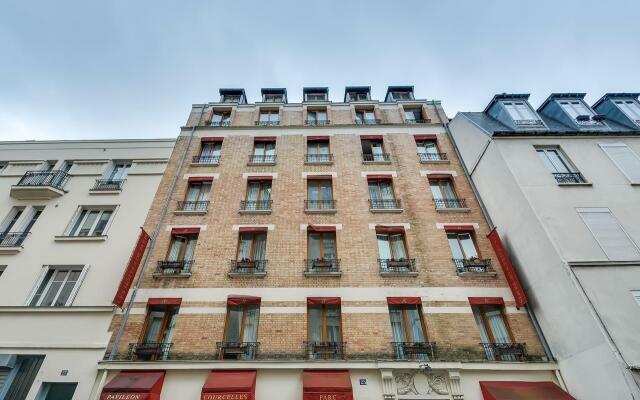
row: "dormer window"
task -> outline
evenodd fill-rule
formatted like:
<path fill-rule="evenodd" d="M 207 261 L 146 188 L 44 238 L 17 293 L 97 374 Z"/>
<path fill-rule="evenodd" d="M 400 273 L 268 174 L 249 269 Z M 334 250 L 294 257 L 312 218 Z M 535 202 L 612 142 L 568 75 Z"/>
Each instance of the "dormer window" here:
<path fill-rule="evenodd" d="M 582 125 L 596 125 L 601 123 L 592 119 L 594 113 L 580 100 L 560 100 L 559 103 L 562 108 L 571 118 L 575 120 L 577 124 Z"/>
<path fill-rule="evenodd" d="M 357 93 L 351 92 L 353 93 L 349 93 L 349 101 L 364 101 L 369 100 L 369 96 L 368 93 Z"/>
<path fill-rule="evenodd" d="M 540 120 L 537 115 L 525 102 L 521 101 L 506 101 L 502 103 L 516 125 L 536 125 L 540 124 Z"/>
<path fill-rule="evenodd" d="M 262 102 L 269 103 L 287 103 L 286 89 L 282 88 L 264 88 L 261 90 L 262 98 Z"/>
<path fill-rule="evenodd" d="M 263 102 L 283 102 L 283 95 L 279 94 L 264 94 L 263 97 Z"/>
<path fill-rule="evenodd" d="M 245 94 L 244 89 L 219 89 L 220 97 L 220 103 L 233 103 L 246 104 L 246 98 Z"/>
<path fill-rule="evenodd" d="M 225 103 L 239 103 L 241 99 L 241 96 L 239 95 L 223 95 L 222 102 Z"/>
<path fill-rule="evenodd" d="M 307 93 L 305 96 L 305 101 L 327 101 L 327 94 L 325 93 Z"/>
<path fill-rule="evenodd" d="M 640 125 L 640 105 L 637 101 L 628 99 L 630 100 L 624 99 L 626 100 L 615 100 L 614 102 L 618 107 L 624 114 L 638 125 Z"/>
<path fill-rule="evenodd" d="M 393 100 L 413 100 L 413 97 L 411 92 L 405 91 L 396 91 L 391 93 L 392 95 Z"/>

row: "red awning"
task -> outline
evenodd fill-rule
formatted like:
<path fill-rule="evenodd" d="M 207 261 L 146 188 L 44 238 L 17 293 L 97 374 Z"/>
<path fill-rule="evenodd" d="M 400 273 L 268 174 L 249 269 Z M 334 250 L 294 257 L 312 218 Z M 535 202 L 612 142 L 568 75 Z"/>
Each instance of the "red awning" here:
<path fill-rule="evenodd" d="M 188 180 L 190 182 L 212 182 L 214 178 L 211 176 L 204 176 L 202 177 L 189 177 Z"/>
<path fill-rule="evenodd" d="M 470 232 L 475 231 L 475 229 L 473 225 L 445 225 L 444 227 L 445 231 L 457 231 Z"/>
<path fill-rule="evenodd" d="M 418 305 L 422 304 L 421 299 L 420 297 L 387 297 L 387 303 L 390 305 L 403 305 L 407 304 Z"/>
<path fill-rule="evenodd" d="M 184 228 L 172 228 L 171 233 L 172 235 L 191 234 L 197 234 L 201 231 L 199 227 L 186 227 Z"/>
<path fill-rule="evenodd" d="M 227 299 L 227 305 L 235 305 L 256 304 L 260 304 L 261 302 L 261 297 L 242 295 L 229 295 Z"/>
<path fill-rule="evenodd" d="M 249 181 L 258 181 L 267 180 L 271 180 L 274 178 L 271 176 L 250 176 L 246 178 Z"/>
<path fill-rule="evenodd" d="M 215 142 L 223 142 L 224 138 L 222 137 L 202 137 L 201 140 L 202 143 Z"/>
<path fill-rule="evenodd" d="M 240 227 L 239 230 L 240 233 L 250 233 L 263 232 L 267 232 L 268 228 L 266 227 Z"/>
<path fill-rule="evenodd" d="M 274 136 L 264 136 L 262 137 L 254 137 L 254 142 L 272 142 L 276 141 L 276 137 Z"/>
<path fill-rule="evenodd" d="M 309 224 L 308 226 L 308 230 L 310 231 L 319 232 L 335 232 L 336 230 L 336 226 L 321 226 Z"/>
<path fill-rule="evenodd" d="M 416 141 L 427 140 L 435 140 L 437 139 L 437 135 L 433 134 L 429 134 L 427 135 L 414 135 L 414 137 Z"/>
<path fill-rule="evenodd" d="M 256 370 L 249 371 L 235 370 L 216 370 L 210 372 L 203 386 L 201 393 L 201 400 L 255 400 Z"/>
<path fill-rule="evenodd" d="M 165 375 L 165 371 L 146 371 L 142 372 L 124 371 L 117 375 L 103 388 L 100 400 L 117 400 L 121 399 L 134 400 L 160 400 L 160 395 L 162 388 Z"/>
<path fill-rule="evenodd" d="M 487 236 L 496 254 L 498 260 L 502 268 L 515 300 L 516 306 L 518 308 L 529 303 L 525 292 L 520 282 L 506 249 L 503 244 L 495 227 Z"/>
<path fill-rule="evenodd" d="M 367 179 L 370 180 L 392 180 L 394 176 L 385 174 L 386 175 L 367 175 Z"/>
<path fill-rule="evenodd" d="M 469 303 L 472 305 L 504 305 L 504 301 L 502 297 L 468 297 Z"/>
<path fill-rule="evenodd" d="M 341 304 L 341 298 L 339 297 L 307 297 L 307 304 L 310 305 L 322 305 L 326 304 L 337 305 Z"/>
<path fill-rule="evenodd" d="M 339 400 L 353 400 L 352 386 L 349 371 L 345 370 L 307 370 L 303 372 L 303 400 L 320 400 L 324 399 Z"/>
<path fill-rule="evenodd" d="M 383 140 L 383 135 L 362 135 L 360 136 L 361 140 Z"/>
<path fill-rule="evenodd" d="M 375 227 L 376 233 L 403 233 L 404 231 L 404 227 L 402 226 L 377 226 Z"/>
<path fill-rule="evenodd" d="M 329 140 L 329 136 L 308 136 L 307 139 L 307 141 L 327 141 Z"/>
<path fill-rule="evenodd" d="M 479 381 L 484 400 L 577 400 L 552 382 L 534 382 L 512 381 Z"/>
<path fill-rule="evenodd" d="M 452 174 L 448 173 L 439 173 L 437 174 L 433 173 L 435 174 L 427 174 L 427 178 L 430 179 L 448 179 L 452 178 Z"/>
<path fill-rule="evenodd" d="M 182 299 L 180 298 L 149 298 L 147 302 L 148 305 L 180 305 Z"/>

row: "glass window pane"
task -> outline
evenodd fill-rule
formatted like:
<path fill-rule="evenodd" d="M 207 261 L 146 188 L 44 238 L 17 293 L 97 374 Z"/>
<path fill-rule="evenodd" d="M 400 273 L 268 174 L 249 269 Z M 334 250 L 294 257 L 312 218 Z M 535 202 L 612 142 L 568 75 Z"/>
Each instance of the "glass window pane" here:
<path fill-rule="evenodd" d="M 251 259 L 251 248 L 253 240 L 253 235 L 249 233 L 244 233 L 240 235 L 240 240 L 238 254 L 238 260 Z"/>
<path fill-rule="evenodd" d="M 391 241 L 392 253 L 395 259 L 402 259 L 407 257 L 405 250 L 404 241 L 404 234 L 394 234 L 390 236 Z"/>
<path fill-rule="evenodd" d="M 402 311 L 399 307 L 393 307 L 389 308 L 390 315 L 390 319 L 392 328 L 393 340 L 396 342 L 406 342 L 407 338 L 403 324 L 403 320 Z"/>
<path fill-rule="evenodd" d="M 149 315 L 149 321 L 147 327 L 147 331 L 144 338 L 146 342 L 157 342 L 159 339 L 160 330 L 164 319 L 164 311 L 152 311 Z"/>
<path fill-rule="evenodd" d="M 246 201 L 257 201 L 260 187 L 260 183 L 258 182 L 249 182 L 248 184 L 247 197 Z"/>
<path fill-rule="evenodd" d="M 309 322 L 308 320 L 309 337 L 309 341 L 323 341 L 322 322 L 322 310 L 320 306 L 308 306 L 308 314 Z"/>
<path fill-rule="evenodd" d="M 94 230 L 93 235 L 99 236 L 102 235 L 111 217 L 112 213 L 112 211 L 103 211 Z"/>
<path fill-rule="evenodd" d="M 324 258 L 327 259 L 335 259 L 337 258 L 336 249 L 336 245 L 335 234 L 324 234 Z"/>
<path fill-rule="evenodd" d="M 319 233 L 309 233 L 308 238 L 308 260 L 315 260 L 321 258 L 320 249 L 320 241 L 321 237 Z"/>
<path fill-rule="evenodd" d="M 241 306 L 228 306 L 228 310 L 227 325 L 226 330 L 225 341 L 230 342 L 240 342 L 241 340 L 240 333 L 241 335 L 241 328 L 243 314 L 243 310 Z"/>
<path fill-rule="evenodd" d="M 463 259 L 464 257 L 463 253 L 458 241 L 458 235 L 454 233 L 451 233 L 447 234 L 448 241 L 451 249 L 453 258 L 458 259 Z"/>
<path fill-rule="evenodd" d="M 439 200 L 444 198 L 439 185 L 438 182 L 439 181 L 430 181 L 430 188 L 431 188 L 434 199 Z"/>
<path fill-rule="evenodd" d="M 264 260 L 266 255 L 266 234 L 261 233 L 255 235 L 255 260 Z"/>
<path fill-rule="evenodd" d="M 409 325 L 408 329 L 410 330 L 413 342 L 425 342 L 425 337 L 418 307 L 418 305 L 411 307 L 406 310 L 408 323 Z"/>
<path fill-rule="evenodd" d="M 168 257 L 168 261 L 179 261 L 179 256 L 183 246 L 184 246 L 186 238 L 181 236 L 174 236 L 173 239 L 169 253 Z"/>
<path fill-rule="evenodd" d="M 318 185 L 316 181 L 309 181 L 308 184 L 308 199 L 311 200 L 315 201 L 319 200 L 319 189 Z"/>
<path fill-rule="evenodd" d="M 243 337 L 243 342 L 256 342 L 257 338 L 257 332 L 259 320 L 259 306 L 251 305 L 247 306 L 245 319 L 245 323 Z"/>
<path fill-rule="evenodd" d="M 326 323 L 327 335 L 326 340 L 329 342 L 337 342 L 341 341 L 341 336 L 340 315 L 338 307 L 334 306 L 327 306 L 326 311 Z"/>
<path fill-rule="evenodd" d="M 385 234 L 377 234 L 378 245 L 379 253 L 379 258 L 382 259 L 390 259 L 392 258 L 391 247 L 389 241 L 389 235 Z"/>
<path fill-rule="evenodd" d="M 91 233 L 91 228 L 96 220 L 100 212 L 96 210 L 92 211 L 89 211 L 87 216 L 79 231 L 78 236 L 87 236 Z"/>
<path fill-rule="evenodd" d="M 476 249 L 470 233 L 463 233 L 459 235 L 460 243 L 462 247 L 464 254 L 467 259 L 478 256 Z"/>

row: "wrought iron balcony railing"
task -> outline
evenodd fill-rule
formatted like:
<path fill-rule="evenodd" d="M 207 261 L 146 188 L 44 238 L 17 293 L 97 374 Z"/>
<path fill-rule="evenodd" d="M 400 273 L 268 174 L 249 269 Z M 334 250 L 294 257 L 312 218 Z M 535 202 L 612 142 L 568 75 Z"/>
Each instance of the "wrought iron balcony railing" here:
<path fill-rule="evenodd" d="M 336 210 L 336 200 L 304 200 L 304 206 L 306 210 Z"/>
<path fill-rule="evenodd" d="M 376 125 L 381 123 L 381 120 L 379 119 L 356 119 L 355 122 L 358 125 Z"/>
<path fill-rule="evenodd" d="M 390 154 L 386 153 L 381 153 L 383 154 L 363 154 L 363 161 L 366 162 L 372 162 L 370 163 L 379 162 L 390 162 Z"/>
<path fill-rule="evenodd" d="M 466 199 L 462 198 L 453 198 L 449 199 L 434 199 L 435 207 L 437 209 L 462 209 L 467 208 Z"/>
<path fill-rule="evenodd" d="M 252 360 L 256 359 L 257 352 L 260 342 L 231 342 L 227 341 L 225 342 L 216 342 L 217 352 L 217 358 L 221 360 L 229 359 Z"/>
<path fill-rule="evenodd" d="M 305 342 L 307 357 L 312 360 L 333 359 L 345 359 L 346 355 L 345 351 L 346 347 L 346 342 L 320 341 L 308 341 L 310 342 Z"/>
<path fill-rule="evenodd" d="M 270 211 L 272 208 L 272 200 L 251 201 L 244 200 L 240 202 L 240 211 Z"/>
<path fill-rule="evenodd" d="M 177 211 L 192 212 L 207 212 L 210 201 L 177 201 Z"/>
<path fill-rule="evenodd" d="M 401 209 L 401 199 L 369 199 L 370 209 L 374 210 L 387 209 Z"/>
<path fill-rule="evenodd" d="M 571 173 L 553 173 L 554 178 L 556 179 L 557 183 L 585 183 L 586 181 L 582 175 L 578 172 L 573 172 Z"/>
<path fill-rule="evenodd" d="M 490 259 L 471 258 L 469 259 L 458 259 L 454 258 L 453 261 L 456 267 L 458 273 L 491 273 L 495 272 L 492 267 Z"/>
<path fill-rule="evenodd" d="M 422 124 L 429 123 L 432 121 L 429 119 L 406 119 L 405 123 L 406 122 L 408 124 Z"/>
<path fill-rule="evenodd" d="M 275 164 L 276 162 L 276 155 L 250 155 L 249 158 L 249 164 Z"/>
<path fill-rule="evenodd" d="M 193 260 L 189 260 L 169 261 L 163 260 L 157 262 L 157 274 L 165 276 L 178 275 L 191 274 L 192 266 L 194 262 Z"/>
<path fill-rule="evenodd" d="M 165 360 L 169 358 L 169 354 L 173 343 L 147 342 L 143 342 L 139 343 L 130 343 L 128 353 L 130 360 L 146 360 L 150 361 L 159 360 Z"/>
<path fill-rule="evenodd" d="M 305 120 L 305 125 L 312 126 L 321 126 L 330 125 L 330 120 Z"/>
<path fill-rule="evenodd" d="M 416 267 L 415 259 L 378 259 L 379 264 L 381 273 L 391 273 L 396 274 L 413 273 L 417 272 Z"/>
<path fill-rule="evenodd" d="M 333 162 L 333 154 L 306 154 L 305 158 L 305 162 L 309 164 L 318 163 L 329 163 Z"/>
<path fill-rule="evenodd" d="M 198 155 L 193 157 L 192 162 L 192 163 L 197 164 L 199 164 L 218 165 L 220 161 L 220 156 L 204 156 Z"/>
<path fill-rule="evenodd" d="M 227 127 L 231 125 L 231 121 L 229 120 L 225 120 L 227 121 L 212 121 L 209 125 L 209 126 L 214 127 Z"/>
<path fill-rule="evenodd" d="M 60 170 L 51 170 L 49 171 L 28 171 L 25 173 L 17 184 L 17 186 L 49 186 L 57 189 L 62 190 L 70 176 L 67 172 Z"/>
<path fill-rule="evenodd" d="M 16 247 L 21 246 L 23 242 L 30 233 L 31 232 L 8 232 L 4 233 L 0 233 L 0 247 Z"/>
<path fill-rule="evenodd" d="M 396 359 L 401 360 L 406 360 L 410 359 L 419 360 L 434 360 L 436 357 L 436 342 L 391 342 Z"/>
<path fill-rule="evenodd" d="M 340 273 L 340 259 L 315 259 L 313 260 L 305 260 L 306 266 L 306 273 L 309 274 Z"/>
<path fill-rule="evenodd" d="M 449 160 L 447 158 L 447 154 L 445 153 L 433 153 L 419 152 L 418 155 L 421 163 L 422 162 L 443 161 Z"/>
<path fill-rule="evenodd" d="M 275 126 L 279 125 L 279 122 L 281 121 L 256 121 L 255 124 L 257 126 Z"/>
<path fill-rule="evenodd" d="M 121 190 L 126 180 L 127 179 L 96 179 L 95 183 L 91 190 L 96 191 L 117 191 Z"/>
<path fill-rule="evenodd" d="M 488 360 L 493 361 L 522 361 L 526 360 L 528 356 L 526 347 L 526 343 L 480 343 L 484 350 Z"/>
<path fill-rule="evenodd" d="M 248 276 L 256 274 L 265 274 L 266 272 L 265 268 L 268 260 L 252 260 L 245 259 L 241 260 L 231 260 L 230 273 L 237 275 L 246 275 Z"/>

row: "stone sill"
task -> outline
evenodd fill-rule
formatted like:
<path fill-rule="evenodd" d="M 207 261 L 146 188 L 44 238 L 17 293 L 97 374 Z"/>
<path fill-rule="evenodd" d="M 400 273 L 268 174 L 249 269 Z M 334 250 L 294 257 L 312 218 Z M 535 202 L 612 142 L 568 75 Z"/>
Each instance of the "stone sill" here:
<path fill-rule="evenodd" d="M 197 167 L 203 167 L 210 166 L 215 167 L 221 165 L 218 163 L 196 163 L 192 162 L 191 164 L 190 162 L 190 166 Z"/>
<path fill-rule="evenodd" d="M 387 208 L 383 209 L 377 208 L 371 208 L 368 210 L 372 213 L 401 213 L 403 212 L 403 208 Z"/>
<path fill-rule="evenodd" d="M 304 212 L 308 214 L 333 214 L 337 213 L 337 209 L 304 209 Z"/>
<path fill-rule="evenodd" d="M 250 273 L 239 273 L 229 272 L 228 274 L 229 278 L 257 278 L 261 279 L 266 277 L 266 272 Z"/>
<path fill-rule="evenodd" d="M 436 208 L 437 213 L 438 212 L 445 213 L 451 212 L 455 213 L 456 212 L 463 213 L 467 213 L 471 211 L 470 208 Z"/>
<path fill-rule="evenodd" d="M 69 236 L 59 235 L 61 236 L 56 236 L 54 237 L 54 241 L 59 242 L 75 242 L 96 241 L 104 241 L 106 240 L 108 236 L 107 235 L 97 236 Z"/>
<path fill-rule="evenodd" d="M 585 182 L 583 183 L 557 183 L 558 186 L 563 187 L 574 187 L 572 186 L 579 187 L 589 187 L 593 185 L 593 184 L 589 182 Z"/>
<path fill-rule="evenodd" d="M 89 192 L 89 194 L 94 195 L 104 195 L 119 194 L 123 191 L 121 190 L 96 190 L 90 189 Z"/>
<path fill-rule="evenodd" d="M 191 277 L 192 274 L 190 273 L 169 274 L 166 274 L 155 272 L 152 275 L 153 278 L 158 278 L 162 279 L 171 278 L 178 278 L 178 279 L 182 278 L 182 279 Z"/>
<path fill-rule="evenodd" d="M 457 275 L 461 277 L 496 277 L 498 273 L 494 272 L 457 272 Z"/>
<path fill-rule="evenodd" d="M 339 271 L 337 272 L 304 272 L 304 276 L 307 277 L 341 277 L 343 272 Z"/>
<path fill-rule="evenodd" d="M 238 210 L 239 214 L 244 215 L 267 215 L 271 214 L 272 210 L 268 209 L 270 210 Z"/>
<path fill-rule="evenodd" d="M 206 215 L 208 210 L 199 210 L 195 211 L 187 210 L 174 210 L 174 214 L 177 215 Z"/>
<path fill-rule="evenodd" d="M 414 277 L 418 276 L 418 272 L 380 272 L 381 277 Z"/>
<path fill-rule="evenodd" d="M 7 255 L 16 254 L 20 253 L 23 249 L 23 247 L 21 246 L 9 246 L 7 247 L 0 247 L 0 255 Z"/>

